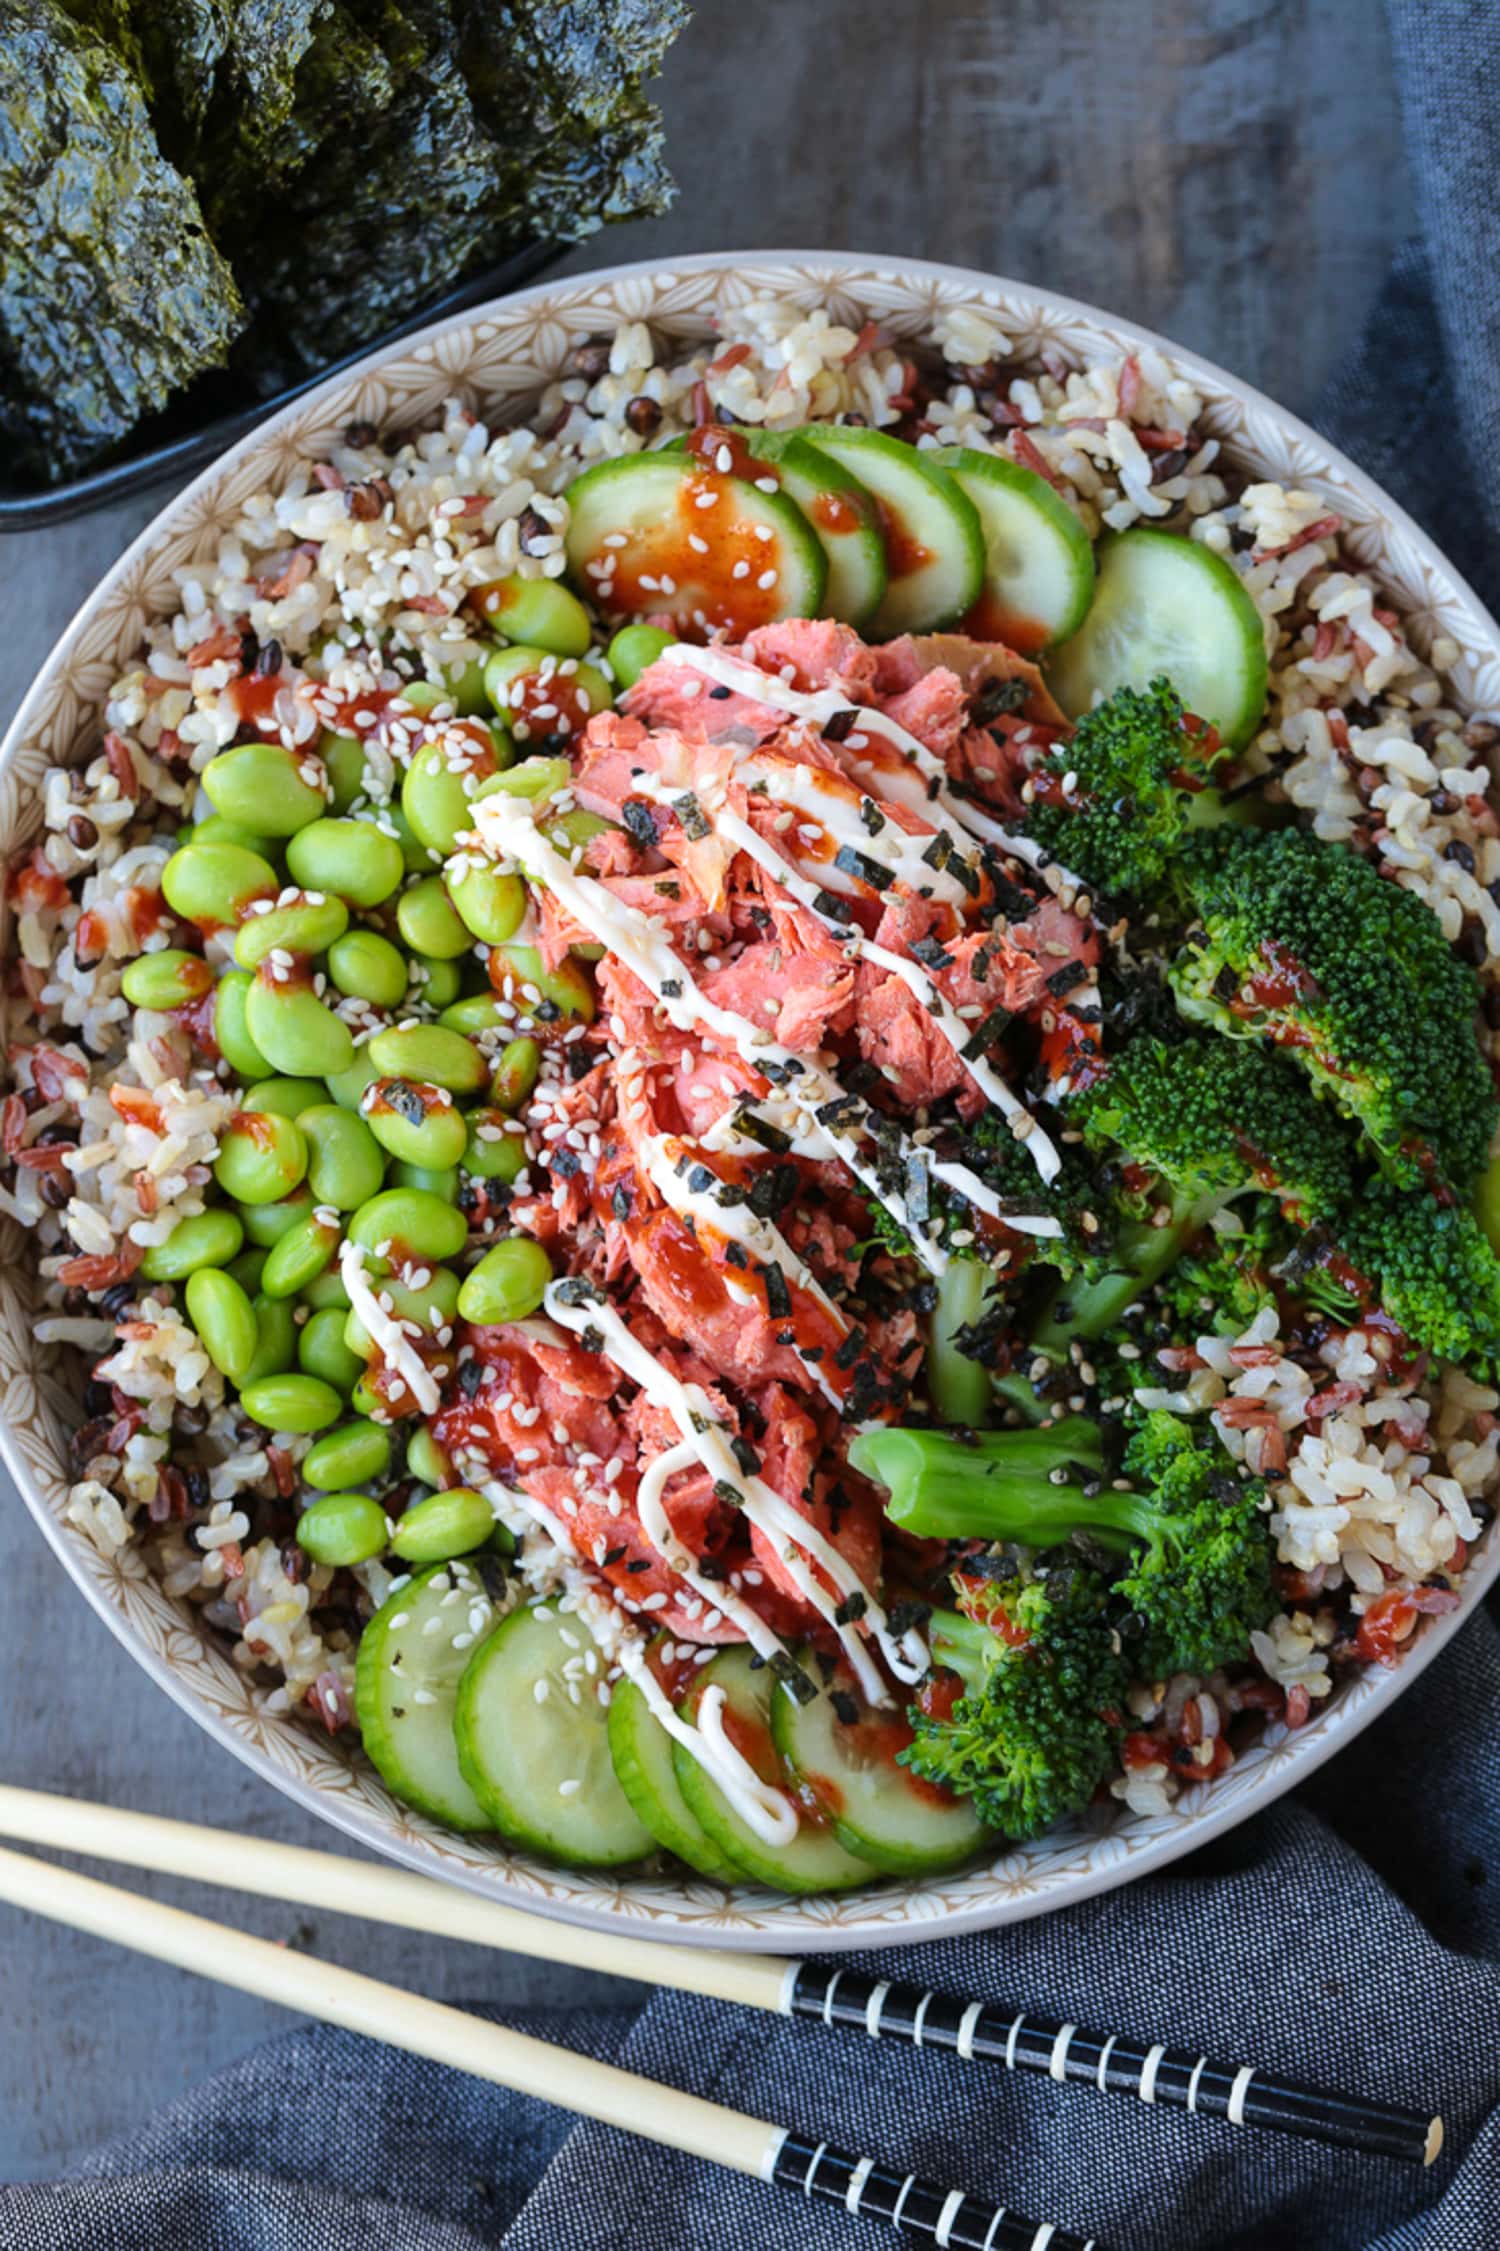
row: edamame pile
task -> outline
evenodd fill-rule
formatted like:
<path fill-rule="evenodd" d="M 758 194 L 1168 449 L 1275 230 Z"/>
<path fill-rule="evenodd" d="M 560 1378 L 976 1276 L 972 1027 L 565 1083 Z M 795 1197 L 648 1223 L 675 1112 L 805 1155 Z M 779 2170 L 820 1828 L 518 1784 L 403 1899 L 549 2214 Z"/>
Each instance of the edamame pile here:
<path fill-rule="evenodd" d="M 311 1563 L 336 1569 L 389 1559 L 428 1566 L 511 1541 L 488 1499 L 456 1484 L 420 1413 L 456 1376 L 458 1324 L 495 1325 L 533 1316 L 553 1271 L 543 1247 L 504 1228 L 511 1194 L 527 1185 L 528 1143 L 520 1115 L 536 1090 L 548 1046 L 584 1036 L 596 1010 L 587 970 L 568 960 L 549 968 L 532 939 L 528 885 L 469 840 L 475 799 L 484 790 L 543 796 L 566 778 L 566 731 L 547 737 L 537 707 L 583 719 L 612 700 L 584 605 L 553 579 L 520 576 L 485 586 L 473 607 L 503 642 L 453 680 L 412 680 L 395 699 L 393 739 L 410 753 L 389 791 L 360 734 L 329 725 L 307 750 L 245 739 L 216 754 L 200 776 L 210 812 L 182 829 L 161 881 L 171 912 L 213 943 L 212 957 L 183 943 L 139 954 L 121 979 L 126 1001 L 157 1016 L 192 1011 L 241 1093 L 220 1139 L 204 1210 L 184 1217 L 143 1259 L 144 1278 L 169 1291 L 247 1418 L 283 1446 L 304 1446 L 296 1541 Z M 644 654 L 639 628 L 621 635 L 621 672 L 633 678 Z M 570 840 L 578 848 L 610 824 L 575 813 Z"/>

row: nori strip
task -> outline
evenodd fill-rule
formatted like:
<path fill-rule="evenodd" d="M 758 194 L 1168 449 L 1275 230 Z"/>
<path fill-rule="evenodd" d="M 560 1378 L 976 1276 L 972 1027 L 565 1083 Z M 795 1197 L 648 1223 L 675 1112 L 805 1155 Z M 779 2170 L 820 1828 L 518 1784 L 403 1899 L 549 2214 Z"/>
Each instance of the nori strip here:
<path fill-rule="evenodd" d="M 56 0 L 4 0 L 0 40 L 0 381 L 6 400 L 4 420 L 28 462 L 56 479 L 98 456 L 198 372 L 222 363 L 244 313 L 232 273 L 208 237 L 195 188 L 159 153 L 144 96 L 116 47 L 70 18 Z"/>

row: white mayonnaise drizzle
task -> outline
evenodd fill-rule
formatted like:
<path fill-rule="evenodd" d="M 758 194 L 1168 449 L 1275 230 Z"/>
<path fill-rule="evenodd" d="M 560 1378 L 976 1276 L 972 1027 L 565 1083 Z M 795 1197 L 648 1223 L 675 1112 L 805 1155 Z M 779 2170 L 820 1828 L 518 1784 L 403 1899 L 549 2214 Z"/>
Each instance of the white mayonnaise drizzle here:
<path fill-rule="evenodd" d="M 923 1677 L 929 1662 L 925 1641 L 914 1631 L 897 1638 L 889 1630 L 883 1608 L 839 1549 L 759 1476 L 745 1473 L 736 1458 L 725 1430 L 700 1387 L 686 1385 L 635 1339 L 615 1309 L 600 1294 L 574 1305 L 560 1295 L 568 1284 L 553 1282 L 545 1295 L 548 1314 L 578 1335 L 591 1327 L 599 1334 L 608 1357 L 655 1403 L 667 1412 L 712 1478 L 732 1486 L 741 1496 L 744 1516 L 775 1543 L 782 1562 L 801 1595 L 834 1627 L 868 1702 L 888 1705 L 891 1697 L 853 1623 L 840 1623 L 835 1614 L 845 1596 L 858 1595 L 864 1602 L 863 1620 L 899 1680 L 913 1682 Z M 808 1566 L 814 1561 L 836 1592 L 832 1595 Z"/>
<path fill-rule="evenodd" d="M 940 867 L 923 857 L 939 834 L 947 835 L 939 823 L 923 832 L 911 832 L 885 816 L 873 831 L 850 796 L 874 805 L 846 776 L 805 765 L 768 760 L 749 750 L 735 762 L 738 776 L 754 793 L 805 815 L 833 838 L 836 847 L 847 846 L 882 868 L 892 878 L 947 905 L 962 908 L 970 896 L 968 888 L 946 863 Z M 866 895 L 862 882 L 829 860 L 817 863 L 824 888 L 851 897 Z M 787 834 L 796 835 L 795 822 Z"/>
<path fill-rule="evenodd" d="M 384 1310 L 365 1274 L 363 1250 L 359 1244 L 346 1236 L 339 1253 L 340 1276 L 352 1309 L 370 1336 L 384 1363 L 399 1376 L 424 1414 L 437 1414 L 441 1400 L 440 1386 L 413 1345 L 402 1322 Z"/>
<path fill-rule="evenodd" d="M 696 1446 L 683 1442 L 654 1458 L 639 1480 L 634 1509 L 644 1533 L 668 1566 L 714 1609 L 738 1626 L 746 1641 L 766 1659 L 784 1652 L 785 1645 L 754 1609 L 725 1582 L 710 1580 L 698 1572 L 694 1557 L 673 1531 L 663 1501 L 665 1488 L 673 1476 L 686 1469 L 701 1466 Z"/>
<path fill-rule="evenodd" d="M 723 1690 L 706 1689 L 701 1703 L 705 1718 L 710 1718 L 710 1700 L 716 1696 L 711 1725 L 701 1729 L 680 1717 L 650 1668 L 644 1638 L 582 1567 L 571 1535 L 551 1510 L 522 1490 L 492 1480 L 479 1487 L 499 1521 L 515 1532 L 539 1527 L 552 1543 L 553 1556 L 540 1559 L 562 1584 L 571 1610 L 586 1626 L 606 1659 L 615 1663 L 640 1688 L 655 1718 L 713 1779 L 739 1818 L 769 1845 L 780 1847 L 793 1841 L 799 1826 L 796 1806 L 786 1793 L 764 1783 L 728 1740 L 722 1724 Z"/>

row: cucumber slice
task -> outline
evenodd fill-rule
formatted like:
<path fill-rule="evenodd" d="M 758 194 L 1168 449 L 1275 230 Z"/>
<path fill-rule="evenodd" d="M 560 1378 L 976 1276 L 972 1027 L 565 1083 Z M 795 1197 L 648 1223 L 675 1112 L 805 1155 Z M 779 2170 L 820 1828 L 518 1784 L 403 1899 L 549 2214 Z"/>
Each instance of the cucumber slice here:
<path fill-rule="evenodd" d="M 1122 685 L 1142 689 L 1164 674 L 1177 689 L 1187 710 L 1216 726 L 1226 746 L 1241 749 L 1254 732 L 1266 703 L 1268 671 L 1262 623 L 1253 602 L 1231 565 L 1204 545 L 1179 534 L 1138 526 L 1108 538 L 1101 546 L 1097 590 L 1083 626 L 1055 654 L 1048 667 L 1049 686 L 1066 712 L 1075 719 Z"/>
<path fill-rule="evenodd" d="M 513 1610 L 478 1651 L 459 1682 L 453 1725 L 460 1770 L 491 1825 L 511 1840 L 568 1865 L 613 1866 L 641 1859 L 653 1850 L 653 1839 L 633 1811 L 617 1780 L 610 1757 L 607 1710 L 579 1660 L 594 1646 L 586 1624 L 543 1602 Z"/>
<path fill-rule="evenodd" d="M 800 509 L 782 491 L 762 492 L 748 479 L 703 468 L 690 457 L 664 449 L 596 464 L 574 480 L 563 495 L 571 511 L 565 546 L 574 586 L 612 623 L 643 616 L 668 616 L 685 637 L 726 626 L 737 639 L 754 627 L 787 618 L 817 616 L 823 602 L 828 568 L 824 550 Z"/>
<path fill-rule="evenodd" d="M 673 1762 L 682 1797 L 711 1840 L 742 1873 L 774 1889 L 801 1894 L 843 1890 L 872 1879 L 874 1864 L 847 1851 L 829 1827 L 803 1819 L 794 1840 L 786 1846 L 769 1845 L 738 1817 L 704 1766 L 681 1744 L 673 1743 Z M 725 1727 L 735 1745 L 764 1781 L 780 1783 L 784 1778 L 772 1736 L 770 1706 L 774 1677 L 767 1667 L 752 1669 L 749 1649 L 738 1647 L 724 1650 L 705 1667 L 679 1710 L 692 1721 L 707 1686 L 718 1685 L 726 1694 Z"/>
<path fill-rule="evenodd" d="M 713 1844 L 683 1798 L 673 1762 L 673 1739 L 653 1713 L 642 1689 L 628 1677 L 615 1683 L 608 1719 L 609 1746 L 617 1779 L 635 1812 L 660 1845 L 704 1875 L 731 1885 L 740 1879 L 740 1870 Z"/>
<path fill-rule="evenodd" d="M 899 1712 L 872 1712 L 853 1692 L 852 1676 L 840 1675 L 832 1684 L 833 1691 L 851 1697 L 859 1715 L 852 1721 L 841 1719 L 828 1689 L 802 1705 L 782 1686 L 772 1699 L 772 1735 L 783 1762 L 825 1812 L 840 1843 L 885 1872 L 916 1875 L 952 1868 L 972 1857 L 990 1835 L 968 1802 L 952 1797 L 908 1772 L 895 1758 L 911 1739 L 911 1730 Z"/>
<path fill-rule="evenodd" d="M 475 1651 L 472 1640 L 455 1647 L 455 1636 L 487 1635 L 494 1627 L 495 1607 L 474 1564 L 462 1560 L 425 1569 L 389 1597 L 366 1626 L 360 1640 L 356 1666 L 355 1709 L 366 1750 L 388 1787 L 404 1802 L 455 1829 L 480 1832 L 492 1824 L 460 1772 L 453 1731 L 454 1706 L 460 1680 Z"/>
<path fill-rule="evenodd" d="M 966 447 L 939 448 L 932 457 L 948 470 L 973 503 L 980 517 L 986 554 L 984 589 L 963 623 L 974 638 L 999 641 L 1026 656 L 1034 656 L 1071 636 L 1083 622 L 1093 593 L 1096 572 L 1092 544 L 1079 518 L 1043 477 L 1003 457 Z"/>
<path fill-rule="evenodd" d="M 877 507 L 869 492 L 828 452 L 819 452 L 795 432 L 778 433 L 742 426 L 734 431 L 735 443 L 779 481 L 782 490 L 802 510 L 826 554 L 828 574 L 820 613 L 862 629 L 876 613 L 887 586 L 886 552 Z M 679 437 L 661 450 L 679 454 L 687 450 L 686 437 Z"/>
<path fill-rule="evenodd" d="M 835 460 L 870 492 L 879 512 L 885 542 L 888 580 L 885 593 L 869 624 L 875 639 L 929 631 L 957 622 L 969 611 L 984 589 L 985 544 L 978 511 L 960 485 L 932 455 L 873 429 L 830 424 L 805 426 L 797 435 Z"/>

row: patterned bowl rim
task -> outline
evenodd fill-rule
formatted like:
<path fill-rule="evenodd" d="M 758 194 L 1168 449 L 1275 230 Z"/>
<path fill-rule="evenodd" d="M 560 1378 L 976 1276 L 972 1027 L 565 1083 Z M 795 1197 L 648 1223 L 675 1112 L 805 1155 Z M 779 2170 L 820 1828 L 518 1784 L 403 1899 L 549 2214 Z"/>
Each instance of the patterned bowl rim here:
<path fill-rule="evenodd" d="M 218 1704 L 182 1673 L 171 1651 L 152 1649 L 125 1605 L 139 1575 L 127 1565 L 108 1583 L 91 1546 L 46 1494 L 8 1414 L 0 1423 L 0 1456 L 70 1578 L 128 1652 L 187 1714 L 261 1778 L 365 1847 L 423 1873 L 562 1921 L 678 1943 L 760 1951 L 832 1951 L 956 1935 L 1055 1911 L 1162 1869 L 1257 1813 L 1306 1779 L 1390 1706 L 1456 1633 L 1500 1574 L 1500 1528 L 1492 1526 L 1476 1546 L 1454 1612 L 1424 1620 L 1395 1669 L 1373 1667 L 1343 1686 L 1298 1734 L 1275 1729 L 1217 1784 L 1185 1790 L 1167 1816 L 1118 1815 L 1102 1833 L 1077 1825 L 977 1868 L 807 1901 L 752 1890 L 726 1895 L 716 1886 L 558 1869 L 466 1840 L 407 1812 L 367 1773 L 357 1797 L 333 1787 L 330 1769 L 351 1764 L 294 1722 L 266 1722 L 248 1694 Z M 231 473 L 298 427 L 335 429 L 349 417 L 361 385 L 405 361 L 440 361 L 449 389 L 465 388 L 465 362 L 450 349 L 457 339 L 477 348 L 485 324 L 573 306 L 607 319 L 662 319 L 640 288 L 665 290 L 692 277 L 748 283 L 741 294 L 785 292 L 805 304 L 838 292 L 914 334 L 913 317 L 972 302 L 1010 324 L 1070 331 L 1101 354 L 1155 346 L 1205 397 L 1210 428 L 1259 422 L 1295 454 L 1295 477 L 1354 509 L 1350 530 L 1398 535 L 1408 557 L 1393 587 L 1389 557 L 1376 562 L 1421 639 L 1439 610 L 1445 632 L 1461 623 L 1491 694 L 1471 697 L 1477 709 L 1500 706 L 1500 626 L 1427 535 L 1374 481 L 1300 419 L 1214 363 L 1129 319 L 1053 291 L 941 262 L 871 253 L 769 250 L 646 259 L 550 279 L 436 323 L 365 359 L 259 425 L 173 497 L 112 566 L 58 639 L 0 744 L 0 781 L 8 774 L 94 622 L 156 549 L 195 517 L 205 542 L 217 520 L 206 505 Z M 708 295 L 666 314 L 665 325 L 707 336 Z M 55 1462 L 38 1398 L 26 1420 Z M 199 1620 L 175 1611 L 190 1640 L 207 1640 Z M 631 305 L 610 308 L 607 294 L 634 283 Z M 132 655 L 139 634 L 114 647 L 116 661 Z M 1475 674 L 1468 656 L 1455 675 Z"/>

